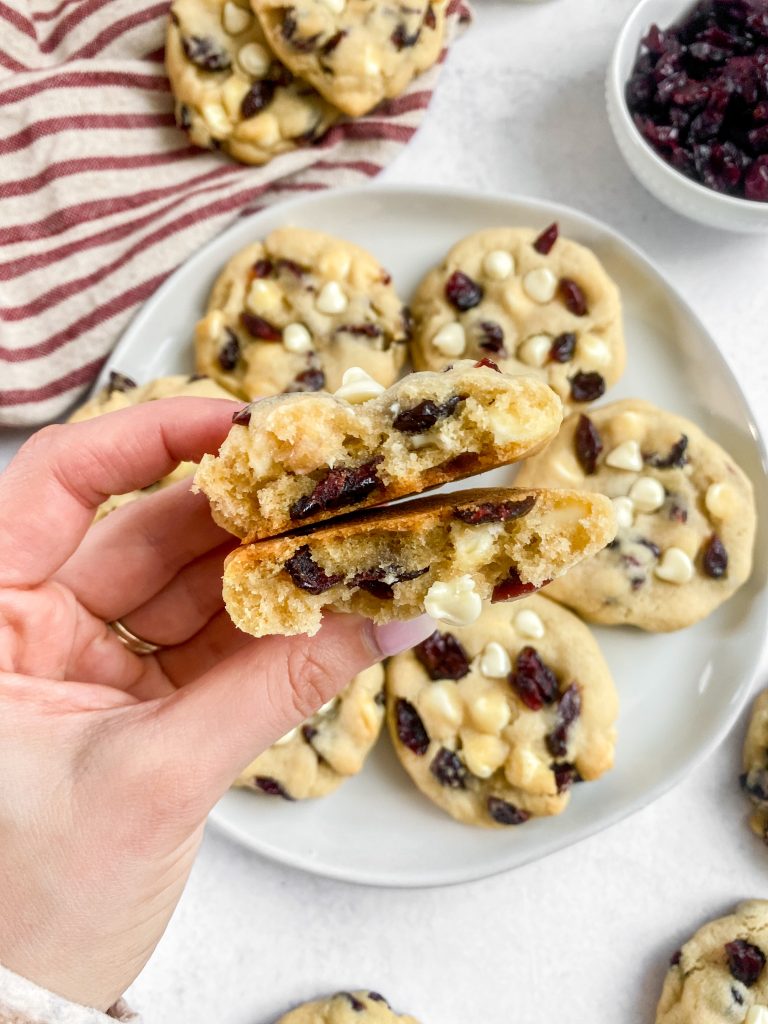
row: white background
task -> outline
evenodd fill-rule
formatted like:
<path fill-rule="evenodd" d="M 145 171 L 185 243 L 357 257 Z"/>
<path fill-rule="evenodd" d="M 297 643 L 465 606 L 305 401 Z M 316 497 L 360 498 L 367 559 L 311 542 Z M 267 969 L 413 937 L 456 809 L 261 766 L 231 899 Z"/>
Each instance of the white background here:
<path fill-rule="evenodd" d="M 151 1024 L 271 1024 L 290 1004 L 341 988 L 373 987 L 426 1024 L 628 1024 L 651 1022 L 669 956 L 705 919 L 728 911 L 741 897 L 768 897 L 768 851 L 746 828 L 746 806 L 737 785 L 744 720 L 717 754 L 670 794 L 611 830 L 537 863 L 493 879 L 449 889 L 402 891 L 367 889 L 322 880 L 264 862 L 209 829 L 185 895 L 157 953 L 127 997 Z M 612 46 L 633 0 L 560 0 L 534 5 L 477 1 L 475 24 L 454 48 L 423 128 L 383 179 L 390 182 L 431 183 L 513 192 L 568 203 L 609 223 L 652 256 L 703 318 L 731 362 L 766 432 L 768 423 L 768 239 L 727 235 L 693 225 L 660 206 L 629 174 L 612 140 L 604 110 L 603 81 Z"/>

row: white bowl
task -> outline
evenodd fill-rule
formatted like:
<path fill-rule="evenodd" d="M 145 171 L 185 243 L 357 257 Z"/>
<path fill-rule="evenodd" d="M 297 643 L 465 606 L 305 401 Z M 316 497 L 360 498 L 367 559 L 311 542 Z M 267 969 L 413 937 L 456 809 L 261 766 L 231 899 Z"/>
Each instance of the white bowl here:
<path fill-rule="evenodd" d="M 768 203 L 757 202 L 722 194 L 695 182 L 665 162 L 642 136 L 634 124 L 625 99 L 625 87 L 634 66 L 641 40 L 653 22 L 664 28 L 677 21 L 695 7 L 691 0 L 641 0 L 626 22 L 618 38 L 607 75 L 606 96 L 610 124 L 621 153 L 637 179 L 659 200 L 675 211 L 708 226 L 738 232 L 768 233 Z"/>

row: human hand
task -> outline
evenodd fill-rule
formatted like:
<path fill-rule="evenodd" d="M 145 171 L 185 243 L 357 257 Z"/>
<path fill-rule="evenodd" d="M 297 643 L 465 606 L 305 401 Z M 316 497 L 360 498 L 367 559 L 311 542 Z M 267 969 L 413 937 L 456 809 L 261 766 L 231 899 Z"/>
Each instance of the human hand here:
<path fill-rule="evenodd" d="M 183 460 L 198 461 L 203 453 L 216 450 L 230 428 L 233 406 L 221 401 L 175 397 L 77 424 L 45 428 L 31 438 L 0 478 L 0 891 L 0 964 L 73 1001 L 107 1010 L 139 973 L 165 929 L 188 876 L 208 812 L 238 774 L 260 752 L 327 701 L 364 668 L 423 639 L 434 627 L 426 620 L 377 627 L 354 615 L 329 616 L 317 636 L 252 638 L 234 628 L 221 602 L 221 564 L 235 542 L 212 522 L 206 501 L 182 483 L 130 504 L 91 527 L 94 511 L 107 495 L 149 486 Z M 155 654 L 141 657 L 129 651 L 105 623 L 119 619 L 136 635 L 164 647 Z"/>

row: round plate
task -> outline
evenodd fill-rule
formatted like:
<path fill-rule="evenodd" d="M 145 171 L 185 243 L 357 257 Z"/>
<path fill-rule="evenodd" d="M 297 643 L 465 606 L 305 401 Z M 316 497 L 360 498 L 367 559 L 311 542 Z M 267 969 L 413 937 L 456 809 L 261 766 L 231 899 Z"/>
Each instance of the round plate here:
<path fill-rule="evenodd" d="M 767 544 L 763 525 L 757 545 L 757 562 L 751 581 L 707 621 L 674 634 L 650 635 L 631 628 L 594 629 L 617 682 L 621 705 L 616 767 L 600 781 L 577 787 L 565 812 L 560 817 L 532 820 L 523 827 L 489 832 L 457 823 L 434 807 L 409 781 L 384 735 L 362 772 L 326 799 L 293 804 L 243 791 L 227 793 L 211 815 L 215 824 L 266 857 L 326 876 L 372 885 L 417 886 L 455 883 L 490 875 L 545 855 L 608 826 L 660 796 L 721 742 L 747 699 L 760 658 L 768 621 Z M 768 521 L 768 494 L 764 448 L 748 405 L 723 357 L 701 323 L 648 259 L 609 228 L 571 209 L 530 200 L 457 191 L 380 187 L 328 193 L 284 203 L 237 223 L 178 270 L 140 311 L 104 369 L 116 368 L 143 382 L 156 376 L 193 370 L 191 336 L 217 272 L 235 251 L 277 227 L 292 224 L 336 234 L 370 249 L 391 273 L 400 295 L 406 302 L 423 274 L 460 238 L 479 229 L 502 225 L 542 227 L 557 219 L 563 233 L 592 248 L 622 290 L 629 357 L 626 374 L 607 398 L 642 397 L 694 420 L 735 457 L 755 483 L 761 523 Z M 488 483 L 510 483 L 514 472 L 505 469 L 486 475 Z"/>

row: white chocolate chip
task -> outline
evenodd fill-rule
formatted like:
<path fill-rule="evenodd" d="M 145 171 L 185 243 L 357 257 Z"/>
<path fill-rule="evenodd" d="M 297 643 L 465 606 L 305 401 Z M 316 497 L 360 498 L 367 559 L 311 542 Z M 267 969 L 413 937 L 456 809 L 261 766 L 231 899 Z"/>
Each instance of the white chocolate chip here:
<path fill-rule="evenodd" d="M 246 300 L 246 304 L 249 310 L 257 314 L 261 314 L 273 310 L 281 303 L 281 293 L 276 283 L 263 279 L 256 278 L 251 284 Z"/>
<path fill-rule="evenodd" d="M 478 619 L 482 610 L 482 601 L 475 588 L 475 583 L 471 576 L 466 574 L 447 582 L 437 581 L 431 585 L 424 599 L 425 610 L 432 618 L 454 626 L 469 626 Z"/>
<path fill-rule="evenodd" d="M 348 305 L 348 299 L 337 281 L 329 281 L 323 287 L 317 297 L 315 305 L 320 312 L 329 315 L 339 314 L 345 311 Z"/>
<path fill-rule="evenodd" d="M 676 584 L 683 584 L 688 582 L 692 579 L 694 572 L 693 562 L 684 551 L 676 547 L 670 547 L 664 552 L 660 563 L 656 566 L 654 571 L 656 576 L 664 581 Z"/>
<path fill-rule="evenodd" d="M 282 342 L 285 349 L 290 352 L 300 354 L 309 352 L 313 350 L 313 344 L 312 337 L 308 329 L 302 323 L 291 323 L 284 328 L 282 334 Z"/>
<path fill-rule="evenodd" d="M 431 434 L 417 434 L 413 435 L 408 435 L 407 440 L 409 446 L 415 450 L 420 450 L 431 445 L 435 445 L 439 444 L 439 438 L 434 436 Z"/>
<path fill-rule="evenodd" d="M 730 512 L 734 510 L 736 503 L 736 495 L 732 487 L 725 483 L 713 483 L 708 488 L 705 497 L 705 507 L 712 517 L 716 519 L 725 519 Z"/>
<path fill-rule="evenodd" d="M 619 529 L 628 529 L 632 527 L 634 520 L 634 505 L 632 499 L 628 497 L 618 497 L 612 499 L 617 523 Z"/>
<path fill-rule="evenodd" d="M 552 342 L 551 336 L 544 334 L 537 334 L 526 339 L 519 347 L 517 353 L 517 357 L 527 365 L 535 367 L 542 367 L 546 364 L 551 350 Z"/>
<path fill-rule="evenodd" d="M 448 681 L 440 681 L 432 684 L 424 690 L 419 699 L 419 709 L 423 716 L 428 719 L 431 734 L 443 732 L 455 732 L 462 723 L 463 717 L 463 704 L 456 684 Z"/>
<path fill-rule="evenodd" d="M 768 1024 L 768 1008 L 758 1005 L 754 1005 L 750 1007 L 744 1020 L 744 1024 Z"/>
<path fill-rule="evenodd" d="M 257 79 L 262 78 L 267 72 L 271 63 L 271 57 L 267 50 L 257 42 L 249 42 L 239 50 L 237 58 L 238 64 L 247 75 Z"/>
<path fill-rule="evenodd" d="M 238 35 L 247 29 L 251 23 L 252 19 L 251 13 L 231 0 L 227 0 L 223 9 L 222 21 L 224 29 L 231 35 Z"/>
<path fill-rule="evenodd" d="M 486 275 L 495 280 L 504 280 L 514 271 L 515 265 L 513 257 L 507 252 L 503 250 L 495 250 L 488 253 L 483 260 L 483 269 Z"/>
<path fill-rule="evenodd" d="M 339 14 L 344 11 L 346 4 L 346 0 L 323 0 L 325 5 L 332 13 Z"/>
<path fill-rule="evenodd" d="M 523 279 L 523 288 L 530 299 L 541 304 L 548 303 L 554 298 L 557 287 L 557 279 L 551 270 L 545 267 L 530 270 Z"/>
<path fill-rule="evenodd" d="M 464 759 L 471 773 L 480 778 L 485 779 L 490 777 L 504 762 L 509 752 L 509 745 L 497 737 L 469 731 L 463 731 L 462 736 L 462 751 Z"/>
<path fill-rule="evenodd" d="M 584 480 L 584 472 L 577 462 L 574 456 L 569 453 L 564 452 L 561 457 L 553 459 L 550 468 L 552 473 L 571 485 L 583 486 Z"/>
<path fill-rule="evenodd" d="M 283 736 L 274 742 L 273 746 L 280 746 L 284 745 L 288 743 L 293 739 L 294 739 L 298 732 L 297 728 L 293 728 L 287 733 Z"/>
<path fill-rule="evenodd" d="M 496 539 L 504 528 L 500 522 L 483 526 L 474 526 L 454 524 L 451 530 L 451 537 L 457 559 L 464 565 L 473 569 L 485 566 L 491 557 Z"/>
<path fill-rule="evenodd" d="M 607 344 L 601 339 L 589 334 L 585 334 L 578 339 L 576 352 L 578 358 L 582 359 L 591 366 L 607 366 L 611 361 L 611 351 Z"/>
<path fill-rule="evenodd" d="M 220 103 L 204 103 L 201 110 L 205 122 L 209 130 L 214 137 L 224 137 L 228 135 L 231 129 L 231 122 L 224 107 Z"/>
<path fill-rule="evenodd" d="M 512 666 L 510 656 L 503 646 L 497 642 L 493 641 L 486 645 L 481 656 L 480 667 L 481 673 L 488 678 L 495 679 L 504 679 L 510 674 Z"/>
<path fill-rule="evenodd" d="M 524 637 L 529 638 L 539 639 L 543 637 L 545 633 L 545 627 L 539 615 L 534 611 L 530 609 L 522 609 L 516 616 L 514 622 L 514 627 L 518 634 Z"/>
<path fill-rule="evenodd" d="M 637 479 L 629 491 L 629 496 L 637 510 L 642 513 L 651 513 L 657 511 L 664 503 L 667 494 L 662 484 L 654 478 L 644 476 Z"/>
<path fill-rule="evenodd" d="M 476 697 L 469 705 L 469 712 L 473 723 L 480 731 L 492 734 L 499 733 L 509 724 L 511 713 L 509 703 L 504 693 L 498 689 L 489 689 Z"/>
<path fill-rule="evenodd" d="M 358 367 L 352 367 L 344 372 L 342 379 L 342 384 L 335 393 L 335 397 L 343 399 L 352 404 L 362 404 L 376 397 L 385 391 L 385 388 L 365 371 Z"/>
<path fill-rule="evenodd" d="M 432 340 L 432 344 L 443 354 L 447 356 L 459 356 L 464 353 L 466 346 L 466 341 L 465 332 L 463 327 L 458 321 L 444 325 L 436 334 Z"/>
<path fill-rule="evenodd" d="M 364 53 L 364 58 L 363 63 L 364 73 L 369 76 L 378 76 L 381 70 L 381 66 L 374 47 L 370 46 L 366 46 Z"/>
<path fill-rule="evenodd" d="M 605 460 L 606 464 L 612 467 L 632 471 L 641 471 L 644 465 L 639 443 L 634 440 L 628 440 L 613 448 L 607 455 Z"/>

